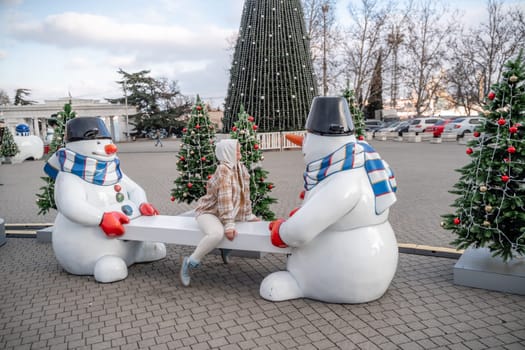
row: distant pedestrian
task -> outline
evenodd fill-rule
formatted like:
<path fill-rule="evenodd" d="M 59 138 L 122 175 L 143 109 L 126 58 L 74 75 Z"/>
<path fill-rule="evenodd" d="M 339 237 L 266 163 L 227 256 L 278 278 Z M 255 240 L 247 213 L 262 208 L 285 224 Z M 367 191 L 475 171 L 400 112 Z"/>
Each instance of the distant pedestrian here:
<path fill-rule="evenodd" d="M 161 139 L 161 133 L 159 129 L 157 129 L 155 134 L 155 138 L 156 142 L 155 143 L 155 147 L 157 147 L 160 143 L 160 147 L 164 147 L 163 146 Z"/>

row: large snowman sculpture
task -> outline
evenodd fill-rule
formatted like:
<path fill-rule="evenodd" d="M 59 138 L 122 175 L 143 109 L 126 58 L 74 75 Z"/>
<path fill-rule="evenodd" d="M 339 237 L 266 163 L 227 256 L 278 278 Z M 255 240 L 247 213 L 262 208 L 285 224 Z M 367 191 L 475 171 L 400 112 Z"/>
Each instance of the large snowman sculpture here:
<path fill-rule="evenodd" d="M 396 188 L 394 177 L 389 167 L 368 143 L 356 141 L 349 108 L 345 99 L 336 97 L 316 97 L 313 102 L 306 124 L 307 133 L 302 144 L 306 170 L 304 174 L 304 200 L 300 208 L 294 210 L 287 220 L 280 219 L 270 223 L 271 239 L 273 245 L 292 248 L 292 252 L 287 261 L 287 270 L 270 274 L 261 282 L 260 295 L 267 300 L 278 301 L 300 298 L 308 298 L 335 303 L 365 303 L 379 298 L 384 294 L 392 280 L 397 267 L 398 249 L 395 235 L 388 220 L 389 208 L 396 200 L 394 192 Z"/>
<path fill-rule="evenodd" d="M 134 263 L 158 260 L 166 256 L 166 246 L 161 243 L 127 241 L 115 239 L 125 233 L 124 225 L 131 219 L 141 215 L 155 215 L 159 213 L 147 200 L 145 191 L 121 171 L 116 153 L 117 149 L 103 121 L 95 117 L 79 117 L 67 121 L 65 139 L 66 147 L 58 150 L 47 162 L 44 169 L 47 174 L 55 179 L 55 200 L 58 212 L 54 225 L 52 237 L 52 244 L 57 260 L 64 269 L 70 273 L 78 275 L 93 275 L 96 281 L 104 283 L 118 281 L 127 277 L 128 271 L 127 267 Z"/>

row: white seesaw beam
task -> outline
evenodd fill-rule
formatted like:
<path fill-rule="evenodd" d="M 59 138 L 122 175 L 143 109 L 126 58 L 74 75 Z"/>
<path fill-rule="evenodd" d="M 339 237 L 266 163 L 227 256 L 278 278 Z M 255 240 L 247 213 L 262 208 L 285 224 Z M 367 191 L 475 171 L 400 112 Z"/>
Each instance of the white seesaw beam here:
<path fill-rule="evenodd" d="M 161 242 L 171 244 L 194 246 L 202 239 L 204 235 L 200 230 L 194 217 L 188 216 L 177 216 L 157 215 L 155 216 L 141 216 L 130 221 L 130 223 L 125 225 L 125 233 L 118 239 L 141 241 Z M 290 248 L 279 248 L 272 245 L 270 241 L 270 233 L 268 228 L 269 222 L 265 221 L 257 222 L 240 222 L 235 224 L 239 235 L 231 242 L 225 238 L 222 240 L 217 248 L 274 253 L 290 253 Z"/>

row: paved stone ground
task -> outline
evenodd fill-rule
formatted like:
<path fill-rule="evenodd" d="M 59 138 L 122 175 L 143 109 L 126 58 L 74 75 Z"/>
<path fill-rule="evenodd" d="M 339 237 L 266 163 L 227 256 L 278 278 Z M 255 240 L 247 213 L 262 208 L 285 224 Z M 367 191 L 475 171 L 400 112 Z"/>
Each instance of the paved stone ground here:
<path fill-rule="evenodd" d="M 0 250 L 0 349 L 334 349 L 525 349 L 525 297 L 453 285 L 453 269 L 456 260 L 418 255 L 400 254 L 398 270 L 387 293 L 377 301 L 358 305 L 328 304 L 306 299 L 272 303 L 259 298 L 259 283 L 269 273 L 285 268 L 285 257 L 269 254 L 260 259 L 234 257 L 230 265 L 223 265 L 218 256 L 209 255 L 200 269 L 194 274 L 191 288 L 182 288 L 178 280 L 179 258 L 191 252 L 190 248 L 170 245 L 167 259 L 149 264 L 138 264 L 131 267 L 126 280 L 110 284 L 97 284 L 92 277 L 68 275 L 57 263 L 50 244 L 37 243 L 34 239 L 9 238 Z M 398 202 L 391 212 L 391 221 L 400 242 L 447 246 L 452 237 L 439 227 L 439 215 L 447 211 L 453 198 L 448 192 L 458 175 L 452 171 L 465 163 L 464 146 L 453 144 L 409 144 L 389 142 L 372 143 L 395 170 L 399 185 Z M 175 160 L 176 142 L 165 142 L 163 149 L 155 149 L 152 143 L 119 144 L 123 170 L 145 188 L 152 202 L 165 214 L 178 214 L 190 207 L 169 202 L 169 190 L 176 175 Z M 0 215 L 8 223 L 53 222 L 54 214 L 36 216 L 35 194 L 43 183 L 37 178 L 41 175 L 42 161 L 0 167 Z M 277 186 L 274 193 L 279 202 L 273 210 L 281 217 L 299 203 L 297 195 L 301 189 L 302 158 L 299 151 L 265 153 L 265 165 Z"/>

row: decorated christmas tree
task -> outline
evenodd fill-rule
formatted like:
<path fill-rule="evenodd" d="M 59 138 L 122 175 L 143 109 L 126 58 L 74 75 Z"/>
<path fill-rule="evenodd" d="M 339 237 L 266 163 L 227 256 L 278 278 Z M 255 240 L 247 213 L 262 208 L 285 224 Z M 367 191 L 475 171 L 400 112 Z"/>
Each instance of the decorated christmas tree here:
<path fill-rule="evenodd" d="M 459 195 L 452 206 L 456 208 L 455 214 L 443 215 L 443 227 L 453 231 L 458 237 L 452 243 L 461 249 L 469 247 L 488 247 L 493 256 L 501 256 L 505 262 L 519 255 L 525 255 L 525 82 L 525 62 L 522 50 L 517 58 L 506 63 L 501 82 L 491 87 L 491 91 L 488 93 L 483 113 L 487 121 L 474 132 L 475 139 L 469 143 L 466 152 L 472 160 L 459 171 L 461 175 L 459 181 L 450 192 Z"/>
<path fill-rule="evenodd" d="M 231 130 L 242 105 L 256 117 L 256 121 L 261 131 L 303 130 L 312 100 L 317 94 L 317 86 L 315 81 L 308 36 L 305 26 L 301 0 L 245 0 L 238 37 L 231 67 L 223 121 L 225 131 Z"/>
<path fill-rule="evenodd" d="M 186 126 L 183 130 L 182 143 L 178 155 L 177 168 L 179 175 L 174 182 L 175 186 L 171 191 L 171 201 L 185 202 L 189 204 L 197 200 L 206 193 L 206 183 L 216 170 L 217 162 L 215 155 L 215 127 L 210 120 L 207 109 L 198 96 L 196 102 L 192 109 L 191 116 Z"/>
<path fill-rule="evenodd" d="M 347 100 L 354 125 L 355 129 L 355 134 L 358 140 L 364 140 L 365 131 L 364 114 L 359 108 L 358 104 L 356 103 L 355 96 L 355 92 L 347 88 L 343 92 L 343 97 Z"/>
<path fill-rule="evenodd" d="M 1 155 L 6 158 L 13 157 L 20 152 L 19 148 L 14 139 L 13 135 L 8 127 L 5 127 L 4 130 L 1 147 L 0 152 Z"/>
<path fill-rule="evenodd" d="M 256 134 L 259 127 L 254 123 L 255 118 L 246 113 L 243 106 L 241 105 L 237 120 L 231 130 L 230 134 L 232 139 L 237 139 L 241 147 L 242 161 L 250 173 L 250 193 L 252 204 L 252 210 L 255 215 L 265 220 L 269 221 L 275 219 L 275 214 L 270 210 L 270 205 L 276 202 L 276 199 L 269 197 L 269 193 L 274 187 L 273 183 L 266 181 L 268 177 L 269 172 L 262 168 L 261 163 L 264 158 L 261 151 Z"/>
<path fill-rule="evenodd" d="M 72 110 L 71 103 L 64 104 L 63 110 L 57 114 L 53 138 L 50 145 L 48 157 L 55 153 L 60 148 L 65 146 L 64 144 L 65 128 L 67 121 L 76 117 L 76 113 Z M 46 183 L 40 188 L 41 192 L 37 194 L 37 204 L 39 208 L 38 215 L 44 215 L 52 209 L 57 209 L 54 198 L 54 179 L 48 176 L 40 178 Z"/>

